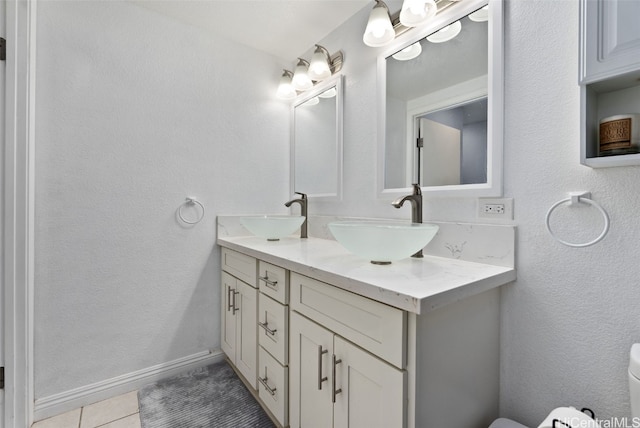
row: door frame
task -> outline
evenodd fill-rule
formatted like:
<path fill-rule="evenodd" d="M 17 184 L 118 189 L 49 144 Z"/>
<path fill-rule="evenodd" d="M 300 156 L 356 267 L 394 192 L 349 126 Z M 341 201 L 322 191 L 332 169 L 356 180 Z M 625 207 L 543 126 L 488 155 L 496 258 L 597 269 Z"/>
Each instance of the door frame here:
<path fill-rule="evenodd" d="M 35 174 L 34 164 L 35 156 L 35 68 L 36 35 L 36 0 L 6 0 L 6 34 L 7 44 L 4 153 L 3 261 L 4 273 L 3 277 L 5 390 L 4 415 L 2 422 L 5 427 L 29 427 L 33 421 L 34 387 L 33 353 L 34 335 L 34 194 Z"/>

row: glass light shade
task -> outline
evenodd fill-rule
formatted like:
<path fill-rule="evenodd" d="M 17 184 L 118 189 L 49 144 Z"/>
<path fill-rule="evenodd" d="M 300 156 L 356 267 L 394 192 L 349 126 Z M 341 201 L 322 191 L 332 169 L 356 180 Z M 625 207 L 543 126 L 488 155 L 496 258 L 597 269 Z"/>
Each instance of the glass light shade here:
<path fill-rule="evenodd" d="M 421 44 L 419 41 L 403 49 L 392 56 L 395 59 L 401 61 L 405 61 L 413 59 L 417 57 L 421 54 L 422 50 Z"/>
<path fill-rule="evenodd" d="M 325 79 L 331 76 L 331 72 L 329 62 L 328 53 L 323 47 L 317 46 L 312 57 L 309 67 L 308 74 L 311 79 L 315 81 L 320 81 Z"/>
<path fill-rule="evenodd" d="M 294 88 L 299 91 L 304 91 L 309 89 L 313 87 L 313 83 L 311 79 L 308 74 L 308 64 L 305 60 L 300 59 L 296 67 L 292 80 L 292 84 Z"/>
<path fill-rule="evenodd" d="M 457 21 L 443 28 L 429 36 L 427 38 L 428 41 L 434 43 L 442 43 L 450 40 L 456 37 L 460 33 L 461 29 L 461 25 L 460 21 Z"/>
<path fill-rule="evenodd" d="M 300 105 L 305 107 L 309 106 L 313 106 L 319 104 L 319 99 L 316 95 L 316 97 L 311 98 Z"/>
<path fill-rule="evenodd" d="M 407 27 L 414 27 L 425 23 L 437 14 L 437 6 L 434 0 L 404 0 L 400 15 L 400 20 L 401 24 Z"/>
<path fill-rule="evenodd" d="M 337 91 L 335 87 L 332 87 L 322 93 L 318 95 L 321 98 L 331 98 L 336 96 L 337 95 Z"/>
<path fill-rule="evenodd" d="M 373 9 L 370 14 L 363 38 L 365 44 L 372 47 L 378 47 L 386 45 L 395 38 L 395 34 L 387 8 L 382 4 L 378 3 Z"/>
<path fill-rule="evenodd" d="M 279 85 L 276 94 L 277 97 L 281 99 L 285 99 L 289 100 L 294 98 L 298 95 L 296 91 L 292 85 L 292 72 L 285 70 L 281 76 Z"/>
<path fill-rule="evenodd" d="M 469 19 L 475 22 L 483 22 L 488 21 L 489 17 L 489 10 L 488 4 L 480 9 L 468 15 Z"/>

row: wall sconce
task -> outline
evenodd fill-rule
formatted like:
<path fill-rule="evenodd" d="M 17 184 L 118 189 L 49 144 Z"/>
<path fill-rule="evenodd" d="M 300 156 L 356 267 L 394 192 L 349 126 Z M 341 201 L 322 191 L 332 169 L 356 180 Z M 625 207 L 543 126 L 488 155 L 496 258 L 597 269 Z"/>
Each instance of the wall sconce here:
<path fill-rule="evenodd" d="M 339 51 L 333 55 L 330 55 L 328 50 L 320 45 L 315 45 L 315 50 L 310 63 L 302 58 L 298 58 L 294 73 L 286 70 L 282 74 L 276 96 L 279 98 L 289 100 L 295 98 L 298 94 L 311 88 L 317 83 L 340 71 L 342 67 L 344 59 L 343 53 Z"/>
<path fill-rule="evenodd" d="M 283 71 L 277 91 L 276 96 L 282 99 L 292 99 L 296 97 L 297 93 L 292 84 L 293 73 L 288 70 L 283 70 Z"/>

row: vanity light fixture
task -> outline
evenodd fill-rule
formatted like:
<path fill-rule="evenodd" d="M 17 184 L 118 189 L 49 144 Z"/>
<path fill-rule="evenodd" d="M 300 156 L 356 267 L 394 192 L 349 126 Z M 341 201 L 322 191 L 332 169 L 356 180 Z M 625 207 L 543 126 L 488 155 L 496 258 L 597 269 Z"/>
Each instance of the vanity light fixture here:
<path fill-rule="evenodd" d="M 295 69 L 293 76 L 292 81 L 293 88 L 299 91 L 304 91 L 309 89 L 313 87 L 313 83 L 311 79 L 308 74 L 309 63 L 305 60 L 301 58 L 298 58 L 298 62 Z"/>
<path fill-rule="evenodd" d="M 382 0 L 376 0 L 376 4 L 370 14 L 363 38 L 365 44 L 372 47 L 378 47 L 386 45 L 394 39 L 396 35 L 392 23 L 388 7 Z"/>
<path fill-rule="evenodd" d="M 408 46 L 400 51 L 392 55 L 393 58 L 400 61 L 405 61 L 413 59 L 417 57 L 421 54 L 422 50 L 420 41 Z"/>
<path fill-rule="evenodd" d="M 414 27 L 428 22 L 432 17 L 436 15 L 437 10 L 437 6 L 434 0 L 404 0 L 400 14 L 400 23 L 407 27 Z"/>
<path fill-rule="evenodd" d="M 311 64 L 302 58 L 298 58 L 294 73 L 284 69 L 276 94 L 277 98 L 288 100 L 295 98 L 298 94 L 312 88 L 317 83 L 340 71 L 344 61 L 344 54 L 340 51 L 331 56 L 327 49 L 319 45 L 315 45 L 315 50 L 312 59 Z"/>
<path fill-rule="evenodd" d="M 313 97 L 301 104 L 301 106 L 305 106 L 305 107 L 309 106 L 313 106 L 319 104 L 320 101 L 318 97 L 316 96 L 314 97 Z"/>
<path fill-rule="evenodd" d="M 278 88 L 276 94 L 277 97 L 281 99 L 285 99 L 289 100 L 294 98 L 298 95 L 292 84 L 293 73 L 290 71 L 285 69 L 282 74 Z"/>
<path fill-rule="evenodd" d="M 427 38 L 428 41 L 434 43 L 441 43 L 446 42 L 456 37 L 460 33 L 462 25 L 460 21 L 457 21 L 443 28 L 429 36 Z"/>

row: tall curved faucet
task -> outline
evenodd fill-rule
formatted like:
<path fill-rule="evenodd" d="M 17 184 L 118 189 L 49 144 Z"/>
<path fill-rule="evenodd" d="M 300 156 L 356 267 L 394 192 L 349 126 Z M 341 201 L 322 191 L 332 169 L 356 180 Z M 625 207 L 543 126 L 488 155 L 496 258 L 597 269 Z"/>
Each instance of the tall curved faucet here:
<path fill-rule="evenodd" d="M 301 195 L 301 197 L 289 201 L 285 203 L 285 207 L 290 207 L 294 203 L 300 204 L 301 208 L 301 216 L 305 217 L 305 219 L 301 226 L 301 233 L 300 238 L 308 238 L 307 228 L 308 218 L 307 204 L 308 200 L 306 194 L 298 192 L 293 192 L 296 194 Z"/>
<path fill-rule="evenodd" d="M 392 204 L 395 208 L 401 208 L 406 201 L 410 201 L 411 205 L 411 219 L 412 223 L 422 223 L 422 194 L 419 183 L 412 184 L 413 188 L 412 194 L 401 197 L 393 201 Z M 412 255 L 412 257 L 419 258 L 423 258 L 423 254 L 422 249 Z"/>

